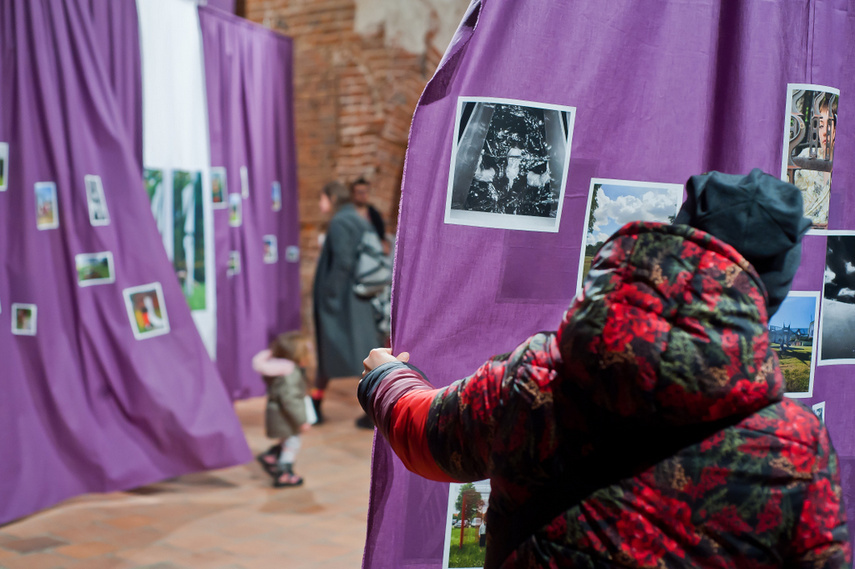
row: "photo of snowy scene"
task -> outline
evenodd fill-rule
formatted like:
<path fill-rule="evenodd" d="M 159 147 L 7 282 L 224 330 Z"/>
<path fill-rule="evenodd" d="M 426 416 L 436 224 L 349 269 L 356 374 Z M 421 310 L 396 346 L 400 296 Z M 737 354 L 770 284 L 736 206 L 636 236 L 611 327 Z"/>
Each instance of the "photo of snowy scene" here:
<path fill-rule="evenodd" d="M 445 219 L 446 223 L 510 229 L 557 232 L 567 173 L 575 112 L 574 108 L 498 99 L 479 99 L 459 98 L 455 146 L 452 159 Z"/>
<path fill-rule="evenodd" d="M 812 397 L 815 362 L 814 340 L 816 319 L 819 306 L 819 292 L 798 292 L 794 291 L 789 293 L 778 310 L 769 320 L 769 336 L 772 349 L 776 351 L 784 377 L 786 395 L 795 398 Z"/>
<path fill-rule="evenodd" d="M 459 484 L 455 483 L 450 484 L 447 522 L 444 553 L 443 569 L 480 569 L 484 566 L 486 546 L 486 514 L 490 493 L 490 480 L 483 480 L 472 483 Z"/>
<path fill-rule="evenodd" d="M 590 268 L 593 257 L 608 237 L 627 223 L 633 221 L 650 221 L 666 223 L 672 223 L 682 203 L 683 187 L 679 184 L 667 184 L 620 180 L 601 179 L 593 178 L 591 182 L 581 255 L 578 282 L 579 289 Z"/>
<path fill-rule="evenodd" d="M 827 249 L 821 315 L 821 326 L 819 346 L 819 365 L 842 364 L 855 364 L 855 232 L 830 232 L 827 238 Z"/>

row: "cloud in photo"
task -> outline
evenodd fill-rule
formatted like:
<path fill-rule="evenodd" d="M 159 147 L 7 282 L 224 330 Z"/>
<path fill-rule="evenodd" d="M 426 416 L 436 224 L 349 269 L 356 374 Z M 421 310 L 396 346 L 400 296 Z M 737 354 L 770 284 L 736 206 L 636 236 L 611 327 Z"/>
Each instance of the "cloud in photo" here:
<path fill-rule="evenodd" d="M 602 242 L 618 229 L 627 223 L 633 221 L 645 221 L 668 222 L 670 216 L 675 215 L 681 198 L 677 189 L 666 188 L 660 189 L 641 187 L 608 185 L 604 184 L 599 190 L 597 208 L 594 212 L 595 221 L 592 234 L 594 242 Z"/>

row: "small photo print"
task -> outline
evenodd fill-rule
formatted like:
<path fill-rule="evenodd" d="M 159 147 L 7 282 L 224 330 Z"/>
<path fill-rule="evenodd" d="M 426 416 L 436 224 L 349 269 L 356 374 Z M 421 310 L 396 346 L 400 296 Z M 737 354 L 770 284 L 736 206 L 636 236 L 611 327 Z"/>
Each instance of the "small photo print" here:
<path fill-rule="evenodd" d="M 38 230 L 54 229 L 59 226 L 57 189 L 55 182 L 37 182 L 35 185 L 37 225 Z"/>
<path fill-rule="evenodd" d="M 826 243 L 826 261 L 820 319 L 819 358 L 818 365 L 855 364 L 855 231 L 829 231 Z"/>
<path fill-rule="evenodd" d="M 124 299 L 134 337 L 139 340 L 166 334 L 170 331 L 161 285 L 158 281 L 147 284 L 128 288 L 123 290 Z"/>
<path fill-rule="evenodd" d="M 263 257 L 264 263 L 270 264 L 278 262 L 278 252 L 277 237 L 274 235 L 265 235 L 263 238 L 263 245 L 264 255 Z"/>
<path fill-rule="evenodd" d="M 275 211 L 280 211 L 282 203 L 281 190 L 281 185 L 279 181 L 274 181 L 271 188 L 272 210 Z"/>
<path fill-rule="evenodd" d="M 825 415 L 826 401 L 822 401 L 811 406 L 811 408 L 815 415 L 819 418 L 822 425 L 825 425 Z"/>
<path fill-rule="evenodd" d="M 443 569 L 482 569 L 484 565 L 486 546 L 486 515 L 490 493 L 490 480 L 483 480 L 472 483 L 459 484 L 455 483 L 450 484 L 448 509 L 443 557 Z"/>
<path fill-rule="evenodd" d="M 240 194 L 232 193 L 228 194 L 229 198 L 228 206 L 229 208 L 229 225 L 232 227 L 239 227 L 242 223 L 242 198 Z"/>
<path fill-rule="evenodd" d="M 298 246 L 291 245 L 286 248 L 285 257 L 287 262 L 291 263 L 295 263 L 299 261 L 300 257 L 300 250 Z"/>
<path fill-rule="evenodd" d="M 558 232 L 566 182 L 576 108 L 517 100 L 459 97 L 445 214 L 445 223 L 481 227 L 548 232 Z"/>
<path fill-rule="evenodd" d="M 9 151 L 8 143 L 0 142 L 0 191 L 6 191 L 7 187 L 8 173 Z"/>
<path fill-rule="evenodd" d="M 784 378 L 786 396 L 793 398 L 812 398 L 816 360 L 814 344 L 820 293 L 816 292 L 791 291 L 784 300 L 778 310 L 769 320 L 768 333 L 772 349 L 776 352 Z"/>
<path fill-rule="evenodd" d="M 94 175 L 86 175 L 84 179 L 90 222 L 91 226 L 102 226 L 109 225 L 110 219 L 102 183 L 100 176 Z"/>
<path fill-rule="evenodd" d="M 211 170 L 211 191 L 213 208 L 222 209 L 227 207 L 226 199 L 227 191 L 226 169 L 223 167 L 213 167 Z"/>
<path fill-rule="evenodd" d="M 75 255 L 75 264 L 76 268 L 78 285 L 82 287 L 104 284 L 109 284 L 115 282 L 115 276 L 112 252 L 106 251 L 105 252 L 89 253 L 79 254 Z"/>
<path fill-rule="evenodd" d="M 247 166 L 241 166 L 240 169 L 241 195 L 245 199 L 249 199 L 249 177 L 248 170 Z"/>
<path fill-rule="evenodd" d="M 12 326 L 11 330 L 13 334 L 20 335 L 35 336 L 37 329 L 37 306 L 33 304 L 14 303 L 11 305 L 12 319 Z"/>
<path fill-rule="evenodd" d="M 634 221 L 646 221 L 666 223 L 673 223 L 682 204 L 683 186 L 679 184 L 658 183 L 592 178 L 589 192 L 586 218 L 587 222 L 584 231 L 577 288 L 581 288 L 583 282 L 590 268 L 593 257 L 606 240 L 626 223 Z"/>
<path fill-rule="evenodd" d="M 787 111 L 784 134 L 782 169 L 782 179 L 796 185 L 802 192 L 806 217 L 812 220 L 814 229 L 823 230 L 828 229 L 829 210 L 832 172 L 835 146 L 839 91 L 830 87 L 805 84 L 787 84 Z"/>
<path fill-rule="evenodd" d="M 227 276 L 231 277 L 241 272 L 241 260 L 239 251 L 230 251 L 229 254 L 227 268 Z"/>

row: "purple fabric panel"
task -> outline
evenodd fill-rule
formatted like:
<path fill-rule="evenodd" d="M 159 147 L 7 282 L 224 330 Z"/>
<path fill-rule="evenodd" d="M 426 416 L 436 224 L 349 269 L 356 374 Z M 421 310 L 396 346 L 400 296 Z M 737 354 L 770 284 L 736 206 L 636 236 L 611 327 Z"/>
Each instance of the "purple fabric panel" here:
<path fill-rule="evenodd" d="M 538 330 L 554 330 L 574 293 L 591 177 L 684 184 L 690 175 L 714 169 L 746 174 L 754 167 L 780 174 L 788 83 L 815 83 L 839 88 L 842 94 L 830 229 L 855 229 L 849 186 L 855 179 L 850 157 L 855 132 L 842 126 L 848 123 L 847 93 L 855 90 L 855 75 L 845 72 L 855 41 L 855 8 L 849 0 L 768 2 L 760 0 L 637 3 L 626 0 L 583 0 L 568 2 L 483 0 L 479 13 L 476 1 L 423 96 L 414 116 L 404 176 L 393 297 L 393 343 L 396 351 L 407 351 L 435 386 L 443 386 L 472 372 L 491 355 L 507 351 Z M 443 224 L 458 96 L 502 98 L 574 106 L 577 110 L 561 226 L 558 234 L 519 232 Z M 364 568 L 435 568 L 441 565 L 448 485 L 429 482 L 407 472 L 380 437 L 375 445 L 369 521 Z M 855 386 L 845 380 L 852 372 L 849 366 L 826 366 L 816 370 L 816 401 L 828 399 L 827 416 L 834 444 L 843 457 L 855 455 L 855 417 L 846 411 L 855 404 Z M 803 265 L 795 279 L 795 290 L 820 290 L 826 238 L 812 235 L 805 239 Z M 849 503 L 849 519 L 855 519 L 855 503 Z"/>
<path fill-rule="evenodd" d="M 0 268 L 0 359 L 4 368 L 0 378 L 0 456 L 0 524 L 33 512 L 76 494 L 127 489 L 193 471 L 234 465 L 252 459 L 241 429 L 216 369 L 206 354 L 151 217 L 135 148 L 97 45 L 91 41 L 97 31 L 86 0 L 8 0 L 0 3 L 0 141 L 9 143 L 10 162 L 7 191 L 0 193 Z M 160 281 L 171 331 L 165 335 L 136 341 L 122 295 L 123 288 Z M 115 283 L 78 288 L 74 254 L 112 251 L 115 264 Z M 37 230 L 34 183 L 53 180 L 57 187 L 59 228 Z M 111 220 L 108 226 L 91 227 L 83 182 L 86 174 L 101 175 Z M 11 335 L 11 303 L 37 304 L 37 336 Z M 133 53 L 137 36 L 128 33 L 121 53 Z"/>
<path fill-rule="evenodd" d="M 211 145 L 212 167 L 226 167 L 228 193 L 240 193 L 240 167 L 245 164 L 249 170 L 250 198 L 243 200 L 243 224 L 239 227 L 229 227 L 227 209 L 214 210 L 218 319 L 218 366 L 232 398 L 237 399 L 264 394 L 264 384 L 251 367 L 251 357 L 277 333 L 300 328 L 299 260 L 287 260 L 287 248 L 299 246 L 292 79 L 292 44 L 290 39 L 220 10 L 200 7 L 199 11 L 204 45 Z M 274 264 L 263 263 L 263 235 L 277 235 L 279 260 Z M 226 276 L 229 250 L 240 251 L 242 269 L 238 275 Z M 271 188 L 273 180 L 281 183 L 282 202 L 281 211 L 272 211 Z"/>

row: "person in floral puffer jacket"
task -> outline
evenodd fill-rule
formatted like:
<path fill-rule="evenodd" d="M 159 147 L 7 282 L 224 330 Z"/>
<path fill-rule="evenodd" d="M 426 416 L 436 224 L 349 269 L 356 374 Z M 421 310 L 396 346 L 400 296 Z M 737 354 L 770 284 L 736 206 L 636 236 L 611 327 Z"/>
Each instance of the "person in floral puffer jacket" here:
<path fill-rule="evenodd" d="M 624 225 L 599 250 L 582 289 L 566 312 L 557 331 L 534 335 L 509 354 L 493 357 L 471 376 L 435 390 L 404 354 L 394 358 L 388 350 L 373 350 L 365 361 L 366 373 L 359 387 L 359 401 L 409 470 L 436 481 L 491 480 L 485 569 L 500 567 L 661 568 L 665 567 L 768 568 L 774 567 L 825 568 L 851 567 L 851 551 L 836 457 L 825 426 L 804 406 L 783 397 L 782 373 L 767 334 L 768 317 L 784 299 L 800 260 L 800 239 L 808 227 L 798 189 L 756 170 L 744 177 L 713 173 L 690 178 L 687 199 L 675 225 L 639 222 Z"/>

